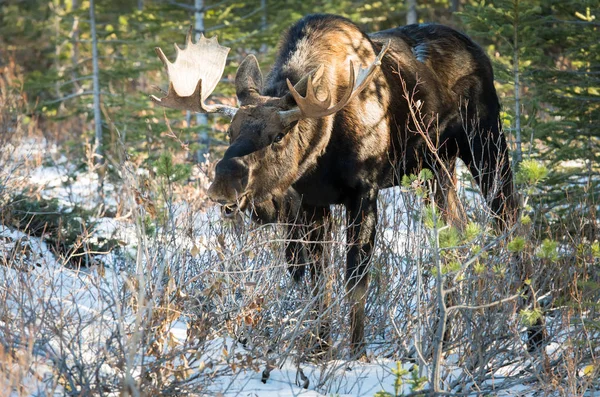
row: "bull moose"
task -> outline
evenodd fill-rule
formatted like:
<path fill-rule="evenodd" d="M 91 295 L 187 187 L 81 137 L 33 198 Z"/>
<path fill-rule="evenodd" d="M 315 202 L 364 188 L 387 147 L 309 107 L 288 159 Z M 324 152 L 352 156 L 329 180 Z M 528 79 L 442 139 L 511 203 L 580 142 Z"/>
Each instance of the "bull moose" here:
<path fill-rule="evenodd" d="M 339 16 L 318 14 L 304 17 L 282 34 L 273 68 L 264 81 L 256 56 L 248 55 L 238 67 L 235 82 L 238 107 L 204 103 L 221 78 L 229 49 L 218 44 L 216 38 L 193 41 L 189 32 L 185 50 L 177 49 L 177 60 L 172 64 L 158 47 L 157 52 L 167 69 L 170 84 L 165 98 L 151 97 L 162 106 L 196 112 L 219 113 L 233 117 L 228 130 L 230 145 L 215 168 L 215 178 L 208 192 L 209 198 L 222 205 L 223 216 L 230 217 L 237 211 L 248 211 L 260 222 L 285 222 L 292 237 L 286 247 L 286 257 L 294 278 L 299 281 L 308 265 L 316 286 L 328 258 L 323 253 L 323 241 L 332 203 L 345 205 L 347 221 L 347 241 L 346 286 L 350 305 L 351 349 L 356 356 L 365 353 L 364 322 L 369 263 L 375 243 L 378 191 L 399 184 L 404 175 L 416 174 L 424 168 L 434 171 L 437 184 L 433 199 L 444 216 L 460 215 L 454 184 L 456 158 L 462 159 L 479 185 L 494 216 L 504 225 L 514 221 L 517 207 L 506 141 L 499 120 L 500 104 L 494 87 L 492 66 L 484 51 L 467 36 L 449 27 L 435 24 L 410 25 L 367 34 L 351 21 Z M 327 347 L 329 335 L 327 327 L 321 327 L 321 346 Z M 429 129 L 420 133 L 416 112 Z"/>

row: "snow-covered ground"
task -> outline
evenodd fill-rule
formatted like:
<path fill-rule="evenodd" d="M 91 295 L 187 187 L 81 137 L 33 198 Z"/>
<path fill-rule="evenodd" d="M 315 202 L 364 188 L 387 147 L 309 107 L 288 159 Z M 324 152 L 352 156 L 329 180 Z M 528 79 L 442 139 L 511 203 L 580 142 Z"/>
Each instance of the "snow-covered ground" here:
<path fill-rule="evenodd" d="M 52 321 L 60 321 L 61 332 L 57 334 L 41 329 L 48 326 L 44 319 L 37 319 L 39 328 L 35 334 L 29 335 L 27 330 L 23 330 L 22 334 L 9 336 L 16 346 L 22 346 L 29 337 L 37 338 L 44 333 L 51 336 L 35 341 L 36 348 L 29 363 L 29 372 L 21 382 L 24 388 L 18 395 L 40 396 L 53 389 L 55 395 L 62 395 L 70 390 L 63 385 L 53 384 L 53 367 L 64 358 L 72 366 L 80 359 L 84 365 L 93 365 L 101 348 L 110 337 L 116 327 L 129 327 L 137 321 L 132 311 L 128 317 L 116 318 L 113 311 L 107 309 L 114 292 L 122 289 L 128 283 L 128 276 L 109 267 L 78 270 L 69 269 L 58 261 L 46 244 L 39 239 L 0 225 L 0 256 L 7 257 L 18 245 L 32 254 L 20 263 L 29 268 L 13 266 L 0 266 L 1 292 L 23 290 L 31 294 L 19 302 L 11 293 L 5 301 L 16 318 L 20 317 L 20 310 L 30 310 L 30 316 L 36 313 L 35 305 L 39 305 L 40 315 L 50 308 L 61 313 Z M 341 361 L 328 362 L 325 366 L 306 363 L 299 366 L 287 359 L 278 367 L 272 370 L 266 383 L 262 382 L 263 372 L 246 369 L 228 373 L 214 378 L 204 394 L 211 395 L 236 396 L 242 395 L 275 396 L 356 396 L 373 395 L 382 390 L 393 392 L 395 361 L 375 358 L 371 363 Z M 168 331 L 173 345 L 184 344 L 188 333 L 188 322 L 184 319 L 179 319 L 171 324 Z M 230 338 L 217 338 L 211 341 L 212 348 L 204 353 L 206 360 L 222 361 L 222 348 L 230 350 L 233 343 Z M 75 351 L 65 350 L 61 345 L 61 338 L 78 338 L 79 348 Z M 110 376 L 115 370 L 107 363 L 99 366 L 100 376 Z M 1 323 L 3 331 L 11 327 Z M 301 380 L 299 367 L 306 378 Z"/>
<path fill-rule="evenodd" d="M 236 396 L 374 396 L 383 390 L 393 396 L 413 391 L 411 372 L 402 375 L 403 385 L 396 384 L 399 366 L 409 372 L 417 360 L 416 341 L 436 325 L 419 313 L 434 286 L 434 278 L 416 278 L 413 259 L 425 256 L 429 244 L 420 221 L 406 217 L 410 207 L 423 205 L 403 195 L 400 189 L 391 189 L 380 197 L 382 226 L 373 263 L 379 273 L 373 275 L 374 299 L 368 304 L 370 331 L 381 335 L 370 341 L 368 362 L 347 359 L 346 326 L 340 324 L 332 359 L 313 362 L 298 351 L 303 335 L 295 335 L 311 317 L 301 310 L 307 295 L 287 280 L 283 260 L 270 252 L 282 249 L 278 238 L 265 241 L 264 234 L 274 232 L 265 227 L 238 232 L 234 226 L 221 223 L 216 207 L 195 211 L 186 203 L 175 204 L 171 209 L 174 235 L 144 235 L 134 214 L 96 218 L 93 236 L 112 237 L 120 242 L 120 248 L 102 257 L 92 268 L 72 269 L 41 239 L 0 224 L 0 369 L 0 396 L 39 396 L 75 394 L 99 394 L 98 390 L 85 390 L 86 385 L 105 384 L 104 395 L 119 395 L 119 391 L 137 385 L 152 385 L 145 395 L 158 395 L 159 380 L 176 385 L 169 392 L 173 396 L 193 388 L 195 395 Z M 539 377 L 541 363 L 531 356 L 506 358 L 515 352 L 503 352 L 497 368 L 488 368 L 486 380 L 478 384 L 468 383 L 476 375 L 469 373 L 461 346 L 446 352 L 441 373 L 447 387 L 460 380 L 452 390 L 463 395 L 532 396 L 544 389 Z M 38 166 L 29 175 L 29 185 L 37 186 L 42 197 L 57 198 L 62 206 L 79 205 L 93 209 L 97 202 L 98 181 L 95 173 L 75 172 L 55 153 L 58 160 L 51 166 Z M 343 227 L 339 227 L 331 247 L 333 260 L 342 261 L 345 249 Z M 549 361 L 557 359 L 566 349 L 566 336 L 546 346 Z M 331 311 L 344 320 L 347 312 L 342 293 L 334 293 Z M 197 318 L 203 318 L 212 326 L 198 337 L 192 337 Z M 341 266 L 337 264 L 331 275 L 336 291 L 343 291 Z M 114 185 L 104 184 L 107 207 L 116 206 Z M 589 366 L 579 366 L 575 376 L 584 380 L 593 372 Z M 426 357 L 418 376 L 431 376 L 430 356 Z M 285 337 L 260 334 L 276 326 L 288 333 Z M 13 351 L 12 367 L 1 367 L 7 349 Z M 240 342 L 241 329 L 252 337 L 247 344 Z M 514 345 L 522 349 L 517 331 Z M 265 382 L 265 368 L 272 368 Z M 301 311 L 305 317 L 293 318 Z M 429 388 L 426 380 L 419 386 Z"/>

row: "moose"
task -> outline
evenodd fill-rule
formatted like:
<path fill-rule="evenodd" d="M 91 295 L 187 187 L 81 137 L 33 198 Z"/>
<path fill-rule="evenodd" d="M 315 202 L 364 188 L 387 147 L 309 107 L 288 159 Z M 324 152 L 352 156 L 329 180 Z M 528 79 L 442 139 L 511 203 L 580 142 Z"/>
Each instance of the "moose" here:
<path fill-rule="evenodd" d="M 221 78 L 229 49 L 203 36 L 194 44 L 188 32 L 186 49 L 177 48 L 177 58 L 172 64 L 158 47 L 157 54 L 166 67 L 170 83 L 165 97 L 151 99 L 161 106 L 194 112 L 219 113 L 232 118 L 228 131 L 230 144 L 215 169 L 214 181 L 207 192 L 211 200 L 222 205 L 223 217 L 232 217 L 239 211 L 249 211 L 258 222 L 285 222 L 292 237 L 285 247 L 286 259 L 294 279 L 301 280 L 308 266 L 316 290 L 328 258 L 322 251 L 332 204 L 340 204 L 346 207 L 347 234 L 346 289 L 350 307 L 351 353 L 361 357 L 366 351 L 364 331 L 366 297 L 369 279 L 369 264 L 375 244 L 378 191 L 399 185 L 404 175 L 417 174 L 423 169 L 431 169 L 435 175 L 434 203 L 449 221 L 464 219 L 454 187 L 457 157 L 464 162 L 477 183 L 499 225 L 506 227 L 515 221 L 517 206 L 507 145 L 499 120 L 500 104 L 494 87 L 492 66 L 484 51 L 467 36 L 449 27 L 436 24 L 410 25 L 368 34 L 348 19 L 333 15 L 308 15 L 295 23 L 281 38 L 272 70 L 264 80 L 256 57 L 249 54 L 237 68 L 235 87 L 239 107 L 204 103 Z M 331 342 L 327 325 L 319 331 L 320 347 L 327 348 Z M 429 127 L 425 132 L 419 122 Z"/>

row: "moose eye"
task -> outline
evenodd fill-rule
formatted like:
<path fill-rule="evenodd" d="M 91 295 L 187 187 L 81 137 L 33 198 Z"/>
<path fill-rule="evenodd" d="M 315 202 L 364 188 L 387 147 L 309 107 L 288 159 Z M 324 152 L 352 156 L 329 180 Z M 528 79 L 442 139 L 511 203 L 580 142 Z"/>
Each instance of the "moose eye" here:
<path fill-rule="evenodd" d="M 280 133 L 276 136 L 275 137 L 273 141 L 275 143 L 277 143 L 281 141 L 285 135 L 282 133 Z"/>

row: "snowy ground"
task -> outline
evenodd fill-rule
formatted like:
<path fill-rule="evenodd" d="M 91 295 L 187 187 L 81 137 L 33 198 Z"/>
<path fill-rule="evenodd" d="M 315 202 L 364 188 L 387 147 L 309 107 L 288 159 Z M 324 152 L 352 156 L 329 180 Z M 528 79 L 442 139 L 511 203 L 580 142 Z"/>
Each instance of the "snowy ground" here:
<path fill-rule="evenodd" d="M 71 270 L 60 264 L 43 242 L 36 238 L 31 238 L 19 232 L 0 226 L 0 239 L 4 245 L 0 247 L 0 253 L 10 252 L 14 247 L 14 242 L 30 246 L 35 255 L 31 257 L 32 269 L 27 272 L 12 268 L 0 267 L 3 288 L 16 288 L 25 283 L 35 295 L 27 297 L 27 303 L 38 302 L 51 306 L 64 313 L 59 317 L 65 322 L 62 336 L 77 337 L 81 345 L 79 355 L 85 361 L 93 362 L 103 340 L 109 338 L 113 326 L 134 324 L 134 317 L 116 319 L 112 316 L 106 315 L 108 291 L 121 290 L 127 281 L 127 276 L 107 267 L 100 275 L 97 268 L 83 271 Z M 301 396 L 313 397 L 320 396 L 372 396 L 381 391 L 394 392 L 395 375 L 391 372 L 397 368 L 397 361 L 375 357 L 369 363 L 343 360 L 327 362 L 320 365 L 304 363 L 299 367 L 287 359 L 281 366 L 272 370 L 266 383 L 262 382 L 263 372 L 250 370 L 228 371 L 214 378 L 205 393 L 209 395 L 282 397 Z M 36 362 L 30 364 L 30 374 L 22 383 L 28 391 L 23 395 L 42 396 L 47 394 L 54 367 L 63 352 L 57 337 L 42 342 L 36 341 L 38 352 L 34 356 Z M 211 342 L 212 349 L 205 352 L 205 360 L 216 357 L 218 362 L 224 348 L 230 350 L 233 344 L 232 340 L 219 338 Z M 188 326 L 185 320 L 179 319 L 173 323 L 169 331 L 175 344 L 184 344 Z M 90 320 L 78 335 L 72 335 L 68 324 L 76 319 Z M 520 385 L 501 392 L 498 396 L 524 396 L 525 387 Z M 109 374 L 115 370 L 108 364 L 99 366 L 99 371 Z M 54 386 L 54 395 L 62 395 L 67 392 L 64 386 Z M 409 386 L 405 384 L 401 389 L 405 393 L 411 392 Z M 402 367 L 409 371 L 413 365 L 406 362 Z M 18 336 L 27 341 L 27 331 Z M 512 373 L 515 368 L 507 368 L 506 373 Z M 300 367 L 305 378 L 298 372 Z"/>
<path fill-rule="evenodd" d="M 107 291 L 121 290 L 128 278 L 107 266 L 100 274 L 97 268 L 84 270 L 72 270 L 60 264 L 45 244 L 37 238 L 29 237 L 23 233 L 0 226 L 0 256 L 13 252 L 16 244 L 30 248 L 31 254 L 23 264 L 31 265 L 27 272 L 14 268 L 0 267 L 0 278 L 4 289 L 15 288 L 25 284 L 33 294 L 26 299 L 26 306 L 34 302 L 42 302 L 64 313 L 59 318 L 65 322 L 62 335 L 80 338 L 81 349 L 78 353 L 84 361 L 93 362 L 101 340 L 109 338 L 111 330 L 117 319 L 107 314 Z M 207 392 L 229 396 L 327 396 L 331 395 L 348 396 L 372 395 L 381 390 L 393 391 L 394 377 L 391 371 L 397 366 L 394 360 L 375 359 L 372 363 L 352 362 L 330 362 L 325 366 L 302 364 L 302 370 L 307 379 L 301 379 L 297 366 L 289 360 L 283 363 L 280 368 L 272 370 L 266 384 L 261 381 L 263 375 L 262 371 L 243 370 L 214 379 Z M 38 350 L 34 357 L 37 362 L 31 364 L 31 374 L 23 382 L 30 395 L 46 395 L 48 383 L 52 376 L 52 367 L 61 354 L 58 337 L 36 343 Z M 184 344 L 188 326 L 183 319 L 173 323 L 169 331 L 175 344 Z M 206 353 L 205 359 L 221 356 L 223 347 L 231 349 L 233 342 L 229 339 L 216 339 L 211 344 L 215 348 Z M 78 335 L 71 334 L 76 328 L 70 329 L 69 324 L 76 318 L 80 321 L 88 321 Z M 135 317 L 118 319 L 125 324 L 134 324 Z M 60 385 L 54 391 L 54 395 L 61 395 L 67 391 Z M 107 364 L 100 367 L 101 371 L 109 373 L 114 370 Z M 27 331 L 17 337 L 28 339 Z M 16 312 L 20 309 L 15 305 L 12 309 Z M 321 384 L 325 378 L 329 379 L 326 384 Z"/>
<path fill-rule="evenodd" d="M 241 296 L 240 282 L 251 286 L 265 282 L 263 247 L 258 250 L 243 250 L 257 238 L 252 231 L 244 237 L 232 237 L 221 223 L 216 208 L 193 214 L 191 234 L 177 237 L 177 244 L 165 246 L 155 252 L 151 243 L 145 241 L 132 217 L 96 219 L 96 235 L 112 237 L 122 242 L 123 249 L 102 257 L 102 263 L 89 269 L 77 270 L 68 268 L 42 240 L 0 225 L 0 299 L 7 312 L 0 313 L 0 341 L 3 346 L 26 352 L 28 359 L 14 364 L 0 381 L 0 389 L 13 390 L 0 396 L 42 396 L 74 393 L 78 388 L 63 378 L 56 379 L 57 367 L 96 369 L 95 376 L 118 385 L 126 385 L 129 380 L 139 378 L 143 358 L 159 361 L 170 351 L 178 352 L 172 362 L 175 369 L 167 378 L 178 377 L 177 367 L 186 370 L 184 378 L 200 374 L 197 383 L 200 395 L 236 396 L 373 396 L 384 390 L 392 395 L 411 392 L 410 375 L 404 375 L 405 384 L 395 389 L 397 363 L 395 354 L 388 354 L 374 343 L 370 348 L 370 362 L 343 360 L 343 353 L 334 360 L 312 363 L 308 361 L 297 362 L 293 349 L 275 363 L 267 380 L 263 383 L 265 360 L 253 365 L 231 365 L 256 353 L 251 347 L 243 347 L 225 332 L 211 332 L 198 353 L 192 355 L 189 336 L 194 320 L 183 304 L 177 308 L 179 314 L 167 318 L 161 323 L 160 355 L 152 357 L 143 349 L 136 330 L 147 326 L 148 317 L 138 304 L 143 301 L 157 314 L 165 303 L 159 295 L 176 296 L 190 294 L 185 288 L 190 279 L 215 282 L 223 301 L 248 303 L 254 298 Z M 417 204 L 405 203 L 399 189 L 393 189 L 381 197 L 383 228 L 379 236 L 380 246 L 376 259 L 397 261 L 398 266 L 407 268 L 406 273 L 391 273 L 390 282 L 404 288 L 395 287 L 396 300 L 407 302 L 405 307 L 391 308 L 389 312 L 401 320 L 419 304 L 410 294 L 415 283 L 410 266 L 402 257 L 419 255 L 426 246 L 421 224 L 406 221 L 404 206 Z M 39 166 L 30 175 L 29 183 L 38 187 L 43 197 L 56 198 L 65 206 L 76 204 L 92 207 L 96 204 L 97 178 L 95 173 L 76 173 L 61 159 L 52 166 Z M 534 361 L 522 360 L 498 367 L 485 384 L 496 389 L 494 396 L 533 396 L 538 387 L 533 376 L 513 384 L 513 378 L 537 365 Z M 443 369 L 447 384 L 464 375 L 465 371 L 456 354 L 449 352 Z M 189 206 L 181 204 L 172 209 L 172 216 L 177 219 L 188 217 Z M 546 348 L 550 358 L 559 355 L 562 343 L 555 341 Z M 117 204 L 113 198 L 115 187 L 107 183 L 105 190 L 109 207 Z M 168 267 L 183 260 L 190 260 L 191 266 L 181 269 Z M 151 285 L 143 297 L 130 286 Z M 199 278 L 206 271 L 219 275 L 225 266 L 230 266 L 219 277 Z M 336 305 L 344 312 L 343 296 L 339 295 Z M 418 376 L 428 377 L 430 368 L 426 365 Z M 415 338 L 411 331 L 399 329 L 408 339 Z M 400 365 L 407 371 L 414 365 L 404 360 Z M 123 265 L 124 261 L 137 266 L 133 272 Z M 166 273 L 170 278 L 164 286 L 158 285 Z M 474 388 L 462 395 L 481 395 Z M 590 368 L 579 368 L 584 379 Z M 29 368 L 24 374 L 17 374 L 20 366 Z M 343 254 L 343 241 L 335 247 Z M 410 348 L 414 341 L 400 341 Z M 108 389 L 104 395 L 118 395 Z M 120 301 L 123 296 L 133 302 Z"/>

